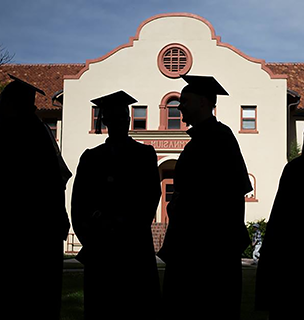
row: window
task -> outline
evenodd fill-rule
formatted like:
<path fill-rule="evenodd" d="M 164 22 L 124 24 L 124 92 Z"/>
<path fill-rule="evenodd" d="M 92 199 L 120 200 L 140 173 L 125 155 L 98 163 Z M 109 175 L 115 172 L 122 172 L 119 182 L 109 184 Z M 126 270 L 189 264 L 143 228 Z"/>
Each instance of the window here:
<path fill-rule="evenodd" d="M 186 130 L 188 129 L 186 125 L 182 120 L 182 115 L 180 111 L 178 110 L 180 94 L 179 92 L 168 92 L 162 99 L 159 107 L 160 109 L 160 121 L 159 130 Z"/>
<path fill-rule="evenodd" d="M 147 107 L 145 106 L 133 106 L 132 109 L 132 130 L 146 130 L 147 128 Z"/>
<path fill-rule="evenodd" d="M 92 124 L 90 133 L 95 133 L 96 125 L 98 117 L 99 112 L 99 108 L 92 108 Z M 108 129 L 106 127 L 102 122 L 101 124 L 101 131 L 104 132 Z"/>
<path fill-rule="evenodd" d="M 258 133 L 257 128 L 257 107 L 255 106 L 241 106 L 241 128 L 240 133 Z"/>
<path fill-rule="evenodd" d="M 179 102 L 178 100 L 172 100 L 168 103 L 167 104 L 167 122 L 168 120 L 167 128 L 170 129 L 177 130 L 181 128 L 181 112 L 178 110 Z"/>
<path fill-rule="evenodd" d="M 166 184 L 165 189 L 165 200 L 166 202 L 170 202 L 172 199 L 174 191 L 174 185 L 172 184 Z"/>
<path fill-rule="evenodd" d="M 160 52 L 158 56 L 158 66 L 161 72 L 166 76 L 173 78 L 178 78 L 182 74 L 186 74 L 190 69 L 192 65 L 192 57 L 190 51 L 184 46 L 180 44 L 170 44 L 163 48 Z"/>
<path fill-rule="evenodd" d="M 164 178 L 162 181 L 162 198 L 161 203 L 162 201 L 161 219 L 160 222 L 163 223 L 167 224 L 168 223 L 167 206 L 168 204 L 172 199 L 174 192 L 173 178 Z M 167 173 L 172 176 L 172 171 L 168 170 Z"/>

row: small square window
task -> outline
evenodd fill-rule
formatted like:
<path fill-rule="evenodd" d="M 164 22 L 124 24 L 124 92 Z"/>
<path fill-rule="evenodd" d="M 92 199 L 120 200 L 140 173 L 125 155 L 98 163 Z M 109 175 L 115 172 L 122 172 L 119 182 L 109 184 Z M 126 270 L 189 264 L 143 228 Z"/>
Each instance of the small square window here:
<path fill-rule="evenodd" d="M 241 106 L 241 128 L 240 133 L 258 133 L 257 128 L 257 107 L 255 106 Z"/>
<path fill-rule="evenodd" d="M 147 106 L 133 106 L 132 109 L 132 130 L 146 130 L 147 128 Z"/>
<path fill-rule="evenodd" d="M 92 108 L 92 122 L 91 129 L 90 133 L 95 133 L 96 127 L 99 111 L 99 109 L 97 108 Z M 101 128 L 102 132 L 103 132 L 107 130 L 106 126 L 105 126 L 102 121 L 101 124 Z"/>

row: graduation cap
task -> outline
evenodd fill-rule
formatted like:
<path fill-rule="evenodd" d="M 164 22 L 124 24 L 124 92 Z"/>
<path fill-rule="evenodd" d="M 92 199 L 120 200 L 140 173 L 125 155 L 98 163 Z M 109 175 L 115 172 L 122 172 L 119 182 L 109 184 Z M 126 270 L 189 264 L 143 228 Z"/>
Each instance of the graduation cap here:
<path fill-rule="evenodd" d="M 10 74 L 8 74 L 11 79 L 16 81 L 20 86 L 24 88 L 24 90 L 27 90 L 32 92 L 35 93 L 37 92 L 45 96 L 45 92 L 42 90 L 22 80 Z"/>
<path fill-rule="evenodd" d="M 187 75 L 181 75 L 181 77 L 189 84 L 183 89 L 185 93 L 186 92 L 191 92 L 199 95 L 203 95 L 208 97 L 212 96 L 223 95 L 229 95 L 228 93 L 213 76 L 207 76 Z"/>
<path fill-rule="evenodd" d="M 10 78 L 15 81 L 10 82 L 4 89 L 1 94 L 1 104 L 3 104 L 4 108 L 11 106 L 15 108 L 21 112 L 30 110 L 32 111 L 36 109 L 35 104 L 35 98 L 36 92 L 41 93 L 39 94 L 46 95 L 43 91 L 24 81 L 10 74 L 8 74 Z"/>
<path fill-rule="evenodd" d="M 101 131 L 101 120 L 105 117 L 118 116 L 127 110 L 129 112 L 128 106 L 138 101 L 125 92 L 121 90 L 108 95 L 104 96 L 91 100 L 93 104 L 93 108 L 97 108 L 100 110 L 98 116 L 95 133 L 100 135 Z"/>

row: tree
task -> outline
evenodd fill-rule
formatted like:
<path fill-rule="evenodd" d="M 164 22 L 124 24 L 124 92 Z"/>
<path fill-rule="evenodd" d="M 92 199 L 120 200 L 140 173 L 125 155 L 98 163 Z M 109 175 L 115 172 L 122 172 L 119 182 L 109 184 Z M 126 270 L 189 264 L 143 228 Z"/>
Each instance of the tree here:
<path fill-rule="evenodd" d="M 8 63 L 11 62 L 15 55 L 11 55 L 7 49 L 0 44 L 0 66 Z M 0 83 L 0 94 L 4 88 L 8 83 L 7 82 L 5 83 Z"/>
<path fill-rule="evenodd" d="M 11 55 L 7 49 L 1 45 L 0 46 L 0 66 L 8 63 L 11 62 L 15 55 Z"/>

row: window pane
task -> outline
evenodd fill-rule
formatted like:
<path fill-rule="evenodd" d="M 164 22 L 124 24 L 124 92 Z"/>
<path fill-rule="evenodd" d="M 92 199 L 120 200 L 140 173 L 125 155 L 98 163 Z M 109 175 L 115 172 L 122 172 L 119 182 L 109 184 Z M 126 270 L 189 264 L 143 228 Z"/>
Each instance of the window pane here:
<path fill-rule="evenodd" d="M 180 111 L 175 107 L 170 107 L 168 108 L 169 112 L 169 117 L 178 117 L 179 119 L 180 115 Z"/>
<path fill-rule="evenodd" d="M 173 193 L 166 193 L 166 197 L 165 201 L 168 202 L 170 202 L 172 199 Z"/>
<path fill-rule="evenodd" d="M 242 126 L 243 129 L 248 130 L 255 130 L 256 128 L 255 120 L 253 120 L 243 119 Z"/>
<path fill-rule="evenodd" d="M 106 129 L 106 127 L 101 120 L 101 128 L 102 130 Z M 94 129 L 96 129 L 97 119 L 94 119 Z"/>
<path fill-rule="evenodd" d="M 168 122 L 168 129 L 180 129 L 180 119 L 169 119 Z"/>
<path fill-rule="evenodd" d="M 173 184 L 167 184 L 166 187 L 166 200 L 165 198 L 166 202 L 172 201 L 171 200 L 173 195 L 174 189 L 174 188 Z"/>
<path fill-rule="evenodd" d="M 134 130 L 141 129 L 146 129 L 146 120 L 140 120 L 134 119 L 134 124 L 133 126 Z"/>
<path fill-rule="evenodd" d="M 173 193 L 174 191 L 174 185 L 172 184 L 167 184 L 166 187 L 166 193 Z"/>
<path fill-rule="evenodd" d="M 134 108 L 134 118 L 146 118 L 146 108 Z"/>
<path fill-rule="evenodd" d="M 169 106 L 177 106 L 181 103 L 177 100 L 173 100 L 168 103 L 166 104 Z"/>
<path fill-rule="evenodd" d="M 94 116 L 95 117 L 97 118 L 99 113 L 99 108 L 93 108 Z"/>
<path fill-rule="evenodd" d="M 249 107 L 247 108 L 243 107 L 243 118 L 255 118 L 255 108 L 249 108 Z"/>

